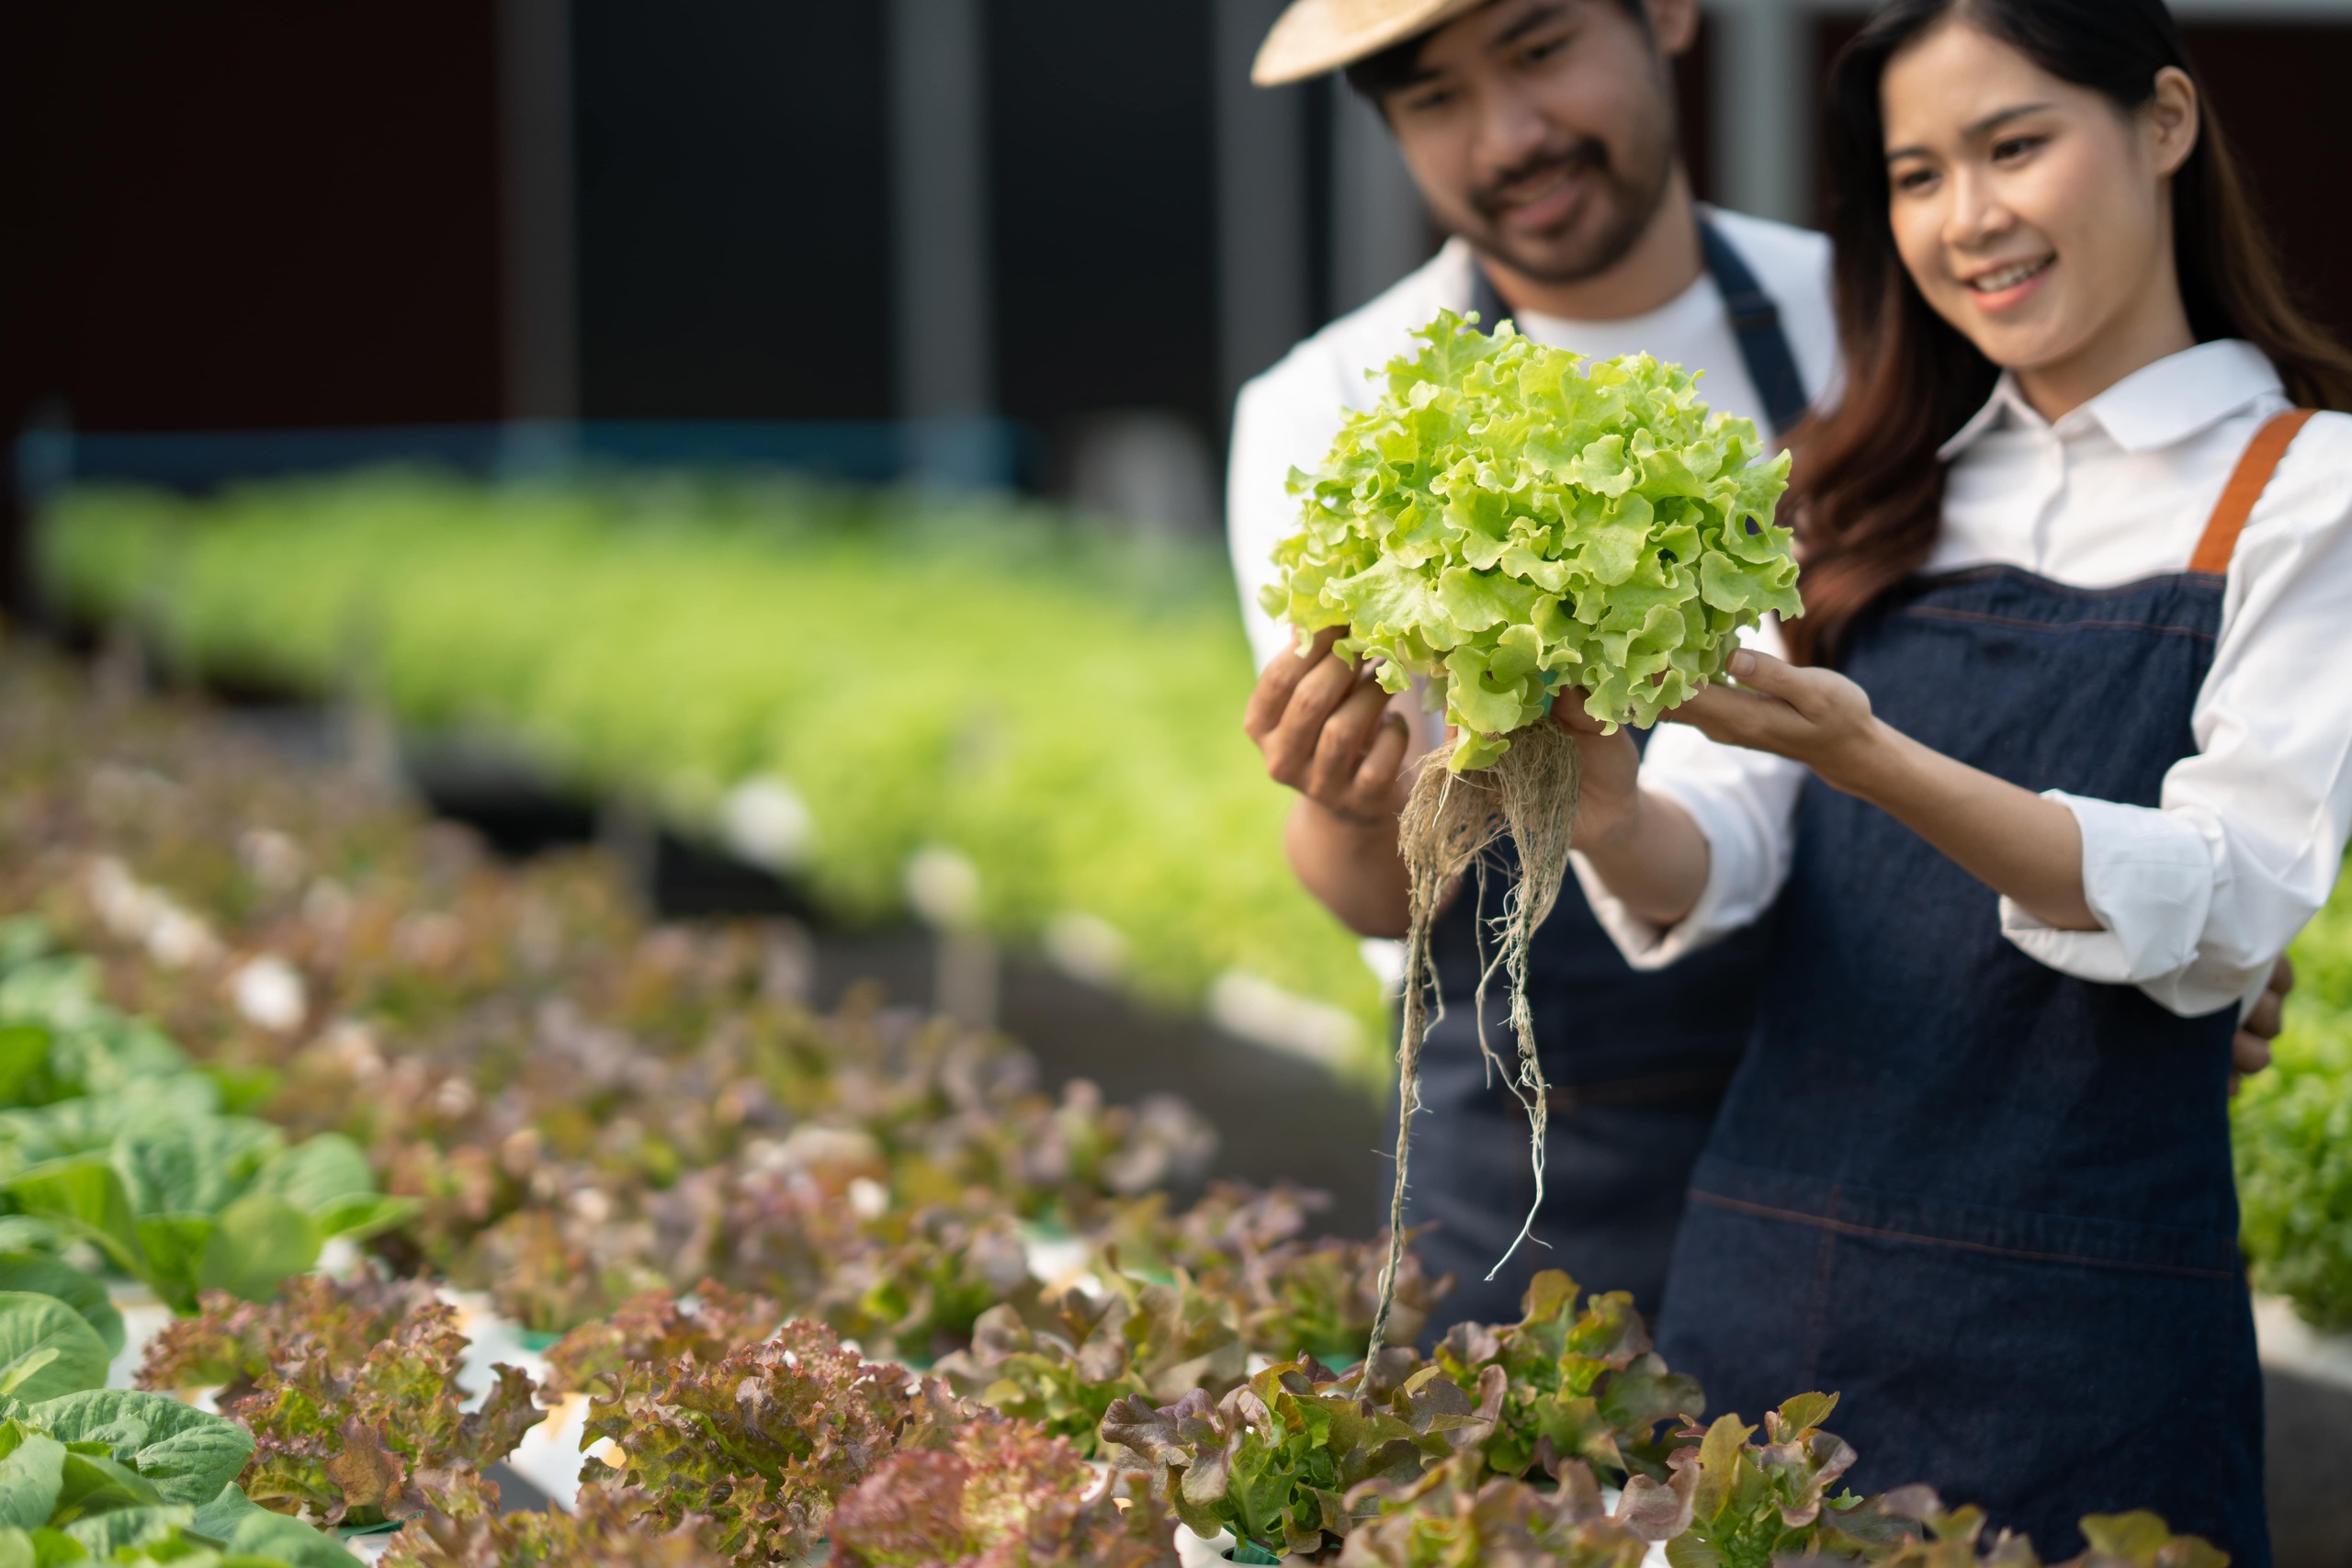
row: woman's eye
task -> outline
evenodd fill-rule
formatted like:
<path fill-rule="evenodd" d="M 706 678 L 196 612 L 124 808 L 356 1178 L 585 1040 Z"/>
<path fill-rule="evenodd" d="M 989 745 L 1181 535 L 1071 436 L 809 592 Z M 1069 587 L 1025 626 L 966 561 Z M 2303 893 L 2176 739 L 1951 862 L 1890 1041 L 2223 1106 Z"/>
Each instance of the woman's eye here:
<path fill-rule="evenodd" d="M 1529 45 L 1522 51 L 1521 59 L 1525 64 L 1535 64 L 1555 57 L 1566 48 L 1567 40 L 1563 38 L 1538 41 Z"/>
<path fill-rule="evenodd" d="M 2034 136 L 2021 136 L 2003 139 L 1993 145 L 1993 156 L 1996 162 L 2013 162 L 2028 155 L 2041 145 L 2044 139 Z"/>
<path fill-rule="evenodd" d="M 1893 185 L 1897 191 L 1907 194 L 1915 194 L 1925 189 L 1934 182 L 1935 176 L 1933 170 L 1919 168 L 1912 168 L 1899 171 L 1893 177 Z"/>

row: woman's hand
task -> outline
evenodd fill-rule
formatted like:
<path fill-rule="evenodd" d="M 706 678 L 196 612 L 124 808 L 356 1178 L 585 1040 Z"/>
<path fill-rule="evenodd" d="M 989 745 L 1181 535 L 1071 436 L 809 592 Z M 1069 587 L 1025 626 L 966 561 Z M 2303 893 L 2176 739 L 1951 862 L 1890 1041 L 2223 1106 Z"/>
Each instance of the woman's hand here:
<path fill-rule="evenodd" d="M 1556 694 L 1551 716 L 1576 739 L 1583 758 L 1578 807 L 1572 844 L 1630 913 L 1661 928 L 1675 925 L 1693 908 L 1706 883 L 1709 850 L 1693 819 L 1670 797 L 1645 795 L 1639 785 L 1640 754 L 1629 732 L 1602 733 L 1603 726 L 1584 711 L 1585 691 L 1570 687 Z"/>
<path fill-rule="evenodd" d="M 1725 667 L 1740 686 L 1708 686 L 1665 716 L 1691 726 L 1720 743 L 1773 753 L 1804 763 L 1834 787 L 1860 794 L 1883 757 L 1891 733 L 1874 718 L 1868 694 L 1855 682 L 1829 669 L 1793 666 L 1770 656 L 1745 649 L 1735 652 Z"/>
<path fill-rule="evenodd" d="M 1604 734 L 1602 724 L 1584 711 L 1588 694 L 1582 688 L 1564 687 L 1555 694 L 1551 711 L 1553 720 L 1576 739 L 1583 760 L 1573 846 L 1584 850 L 1630 840 L 1638 832 L 1643 806 L 1638 779 L 1640 755 L 1631 735 L 1622 726 L 1612 734 Z"/>
<path fill-rule="evenodd" d="M 1669 716 L 1721 743 L 1774 753 L 1808 766 L 1826 784 L 1880 807 L 1990 886 L 2046 924 L 2070 931 L 2099 929 L 2084 892 L 2080 828 L 2066 807 L 1935 751 L 1874 717 L 1867 693 L 1832 670 L 1796 666 L 1743 649 L 1725 666 L 1740 686 L 1705 688 Z"/>

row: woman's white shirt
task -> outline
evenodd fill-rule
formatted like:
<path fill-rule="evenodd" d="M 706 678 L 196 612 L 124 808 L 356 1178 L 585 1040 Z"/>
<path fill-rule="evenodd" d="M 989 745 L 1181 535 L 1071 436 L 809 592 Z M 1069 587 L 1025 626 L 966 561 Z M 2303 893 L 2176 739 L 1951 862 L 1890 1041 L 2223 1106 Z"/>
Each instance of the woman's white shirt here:
<path fill-rule="evenodd" d="M 2352 417 L 2322 412 L 2301 431 L 2248 519 L 2228 573 L 2215 657 L 2191 712 L 2198 750 L 2168 770 L 2155 808 L 2048 794 L 2072 809 L 2082 829 L 2086 899 L 2103 929 L 2081 933 L 2045 926 L 2005 897 L 1998 912 L 2006 938 L 2042 964 L 2088 981 L 2134 984 L 2168 1010 L 2192 1017 L 2253 998 L 2278 955 L 2330 895 L 2352 822 Z M 2041 418 L 2005 375 L 1986 405 L 1942 448 L 1949 463 L 1942 527 L 1927 571 L 2008 564 L 2072 586 L 2098 589 L 2185 570 L 2231 472 L 2263 421 L 2289 406 L 2274 367 L 2251 344 L 2209 342 L 2144 367 L 2052 423 Z M 1789 870 L 1802 766 L 1767 754 L 1715 744 L 1688 727 L 1665 725 L 1652 740 L 1642 779 L 1688 809 L 1710 844 L 1710 876 L 1698 905 L 1678 926 L 1663 930 L 1632 917 L 1578 859 L 1577 872 L 1601 921 L 1636 968 L 1657 968 L 1759 917 L 1776 898 Z M 1768 627 L 1752 645 L 1777 654 L 1779 637 Z"/>

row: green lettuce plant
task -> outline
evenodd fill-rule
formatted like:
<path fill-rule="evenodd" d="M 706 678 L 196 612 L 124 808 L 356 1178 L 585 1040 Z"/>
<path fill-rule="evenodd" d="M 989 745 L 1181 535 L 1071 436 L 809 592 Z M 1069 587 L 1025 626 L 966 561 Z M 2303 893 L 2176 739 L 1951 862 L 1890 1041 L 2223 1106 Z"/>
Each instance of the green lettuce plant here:
<path fill-rule="evenodd" d="M 1200 1389 L 1166 1406 L 1132 1395 L 1113 1404 L 1102 1426 L 1102 1441 L 1115 1465 L 1151 1472 L 1151 1494 L 1200 1536 L 1229 1529 L 1238 1541 L 1262 1551 L 1316 1554 L 1336 1545 L 1354 1523 L 1347 1500 L 1353 1489 L 1375 1478 L 1409 1483 L 1432 1461 L 1472 1448 L 1492 1428 L 1494 1404 L 1476 1405 L 1434 1365 L 1419 1367 L 1394 1384 L 1360 1370 L 1344 1380 L 1309 1359 L 1271 1365 L 1215 1402 Z"/>
<path fill-rule="evenodd" d="M 1497 1422 L 1481 1449 L 1493 1472 L 1517 1478 L 1537 1470 L 1556 1477 L 1565 1461 L 1581 1461 L 1614 1482 L 1636 1475 L 1665 1481 L 1677 1432 L 1704 1410 L 1704 1396 L 1694 1379 L 1669 1371 L 1650 1348 L 1645 1329 L 1625 1292 L 1583 1298 L 1573 1280 L 1560 1270 L 1542 1270 L 1529 1282 L 1520 1323 L 1510 1325 L 1456 1324 L 1434 1350 L 1433 1359 L 1466 1393 L 1481 1398 L 1498 1384 L 1502 1391 Z"/>
<path fill-rule="evenodd" d="M 1599 363 L 1532 342 L 1504 324 L 1490 337 L 1448 310 L 1418 333 L 1420 352 L 1390 362 L 1380 403 L 1348 418 L 1319 472 L 1292 479 L 1305 499 L 1300 530 L 1277 548 L 1283 581 L 1264 593 L 1265 608 L 1309 635 L 1327 626 L 1347 627 L 1339 652 L 1374 660 L 1383 685 L 1396 693 L 1423 680 L 1459 735 L 1449 761 L 1454 771 L 1484 767 L 1504 753 L 1510 735 L 1547 714 L 1556 686 L 1579 685 L 1594 718 L 1646 726 L 1718 675 L 1736 633 L 1767 613 L 1801 614 L 1790 532 L 1771 522 L 1789 459 L 1758 463 L 1766 448 L 1750 421 L 1709 414 L 1690 373 L 1640 355 Z"/>
<path fill-rule="evenodd" d="M 344 1568 L 356 1561 L 310 1526 L 259 1509 L 235 1483 L 254 1449 L 254 1438 L 235 1422 L 153 1393 L 105 1389 L 108 1354 L 94 1330 L 61 1301 L 45 1295 L 0 1292 L 0 1566 L 31 1568 L 74 1562 L 182 1562 L 211 1568 Z"/>
<path fill-rule="evenodd" d="M 1038 1299 L 1028 1310 L 1011 1302 L 990 1309 L 976 1323 L 971 1348 L 941 1360 L 936 1370 L 957 1393 L 1068 1441 L 1084 1459 L 1097 1456 L 1102 1424 L 1114 1401 L 1134 1396 L 1165 1404 L 1198 1388 L 1215 1398 L 1240 1382 L 1246 1368 L 1247 1346 L 1216 1304 L 1187 1278 L 1162 1284 L 1136 1280 L 1111 1268 L 1098 1294 L 1074 1289 Z"/>
<path fill-rule="evenodd" d="M 2285 1030 L 2275 1043 L 2272 1067 L 2245 1080 L 2232 1104 L 2233 1143 L 2242 1217 L 2241 1240 L 2256 1288 L 2289 1296 L 2305 1319 L 2324 1330 L 2352 1331 L 2352 879 L 2341 879 L 2330 902 L 2299 938 L 2293 950 L 2299 985 L 2288 1002 Z"/>
<path fill-rule="evenodd" d="M 1343 1568 L 1638 1568 L 1650 1542 L 1627 1523 L 1608 1517 L 1589 1471 L 1563 1480 L 1557 1487 L 1544 1491 L 1510 1477 L 1487 1475 L 1477 1454 L 1464 1452 L 1438 1463 L 1412 1481 L 1376 1480 L 1362 1483 L 1346 1501 L 1357 1521 L 1337 1559 Z"/>

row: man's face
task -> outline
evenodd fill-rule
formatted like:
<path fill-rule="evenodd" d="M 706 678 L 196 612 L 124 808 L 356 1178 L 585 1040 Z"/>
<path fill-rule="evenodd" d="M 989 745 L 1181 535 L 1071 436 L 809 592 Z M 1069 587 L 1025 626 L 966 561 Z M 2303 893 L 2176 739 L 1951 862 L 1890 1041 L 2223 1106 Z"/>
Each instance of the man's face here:
<path fill-rule="evenodd" d="M 1498 0 L 1438 30 L 1421 49 L 1416 80 L 1387 94 L 1382 107 L 1415 179 L 1439 221 L 1511 268 L 1541 283 L 1573 284 L 1604 272 L 1633 250 L 1665 198 L 1676 153 L 1671 93 L 1664 56 L 1687 47 L 1696 24 L 1691 0 L 1651 0 L 1649 28 L 1619 0 Z"/>

